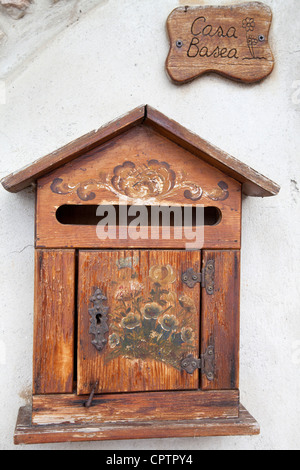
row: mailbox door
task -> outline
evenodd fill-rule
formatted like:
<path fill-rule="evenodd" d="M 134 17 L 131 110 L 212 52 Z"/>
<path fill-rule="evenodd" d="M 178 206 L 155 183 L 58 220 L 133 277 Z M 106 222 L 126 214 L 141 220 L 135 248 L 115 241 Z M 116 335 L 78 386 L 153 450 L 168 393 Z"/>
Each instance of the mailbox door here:
<path fill-rule="evenodd" d="M 97 251 L 79 251 L 78 288 L 78 347 L 77 370 L 77 394 L 89 394 L 94 387 L 96 393 L 107 393 L 170 390 L 190 390 L 199 388 L 199 371 L 189 374 L 181 368 L 181 361 L 190 354 L 199 357 L 200 312 L 200 283 L 191 289 L 182 282 L 181 276 L 184 271 L 192 267 L 196 273 L 201 271 L 201 251 L 179 251 L 175 250 Z"/>

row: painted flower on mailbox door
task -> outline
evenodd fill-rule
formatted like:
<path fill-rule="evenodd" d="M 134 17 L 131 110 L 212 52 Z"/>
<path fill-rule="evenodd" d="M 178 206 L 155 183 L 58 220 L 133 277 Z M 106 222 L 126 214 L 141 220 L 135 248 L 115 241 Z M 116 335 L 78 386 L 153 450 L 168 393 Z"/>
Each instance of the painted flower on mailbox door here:
<path fill-rule="evenodd" d="M 181 331 L 181 337 L 183 342 L 192 342 L 194 339 L 195 334 L 191 327 L 183 327 Z"/>
<path fill-rule="evenodd" d="M 115 348 L 120 342 L 120 338 L 118 334 L 114 333 L 110 335 L 108 339 L 109 345 L 111 348 Z"/>
<path fill-rule="evenodd" d="M 139 314 L 137 313 L 129 313 L 128 315 L 121 320 L 121 324 L 122 328 L 130 330 L 132 330 L 140 326 L 141 326 L 141 319 Z"/>
<path fill-rule="evenodd" d="M 120 285 L 115 293 L 115 298 L 118 300 L 128 301 L 139 295 L 144 287 L 143 284 L 139 283 L 138 281 L 132 280 L 126 284 L 122 284 Z"/>
<path fill-rule="evenodd" d="M 112 332 L 108 339 L 109 351 L 107 357 L 108 361 L 120 356 L 128 359 L 157 360 L 180 370 L 180 362 L 183 356 L 191 352 L 195 345 L 195 320 L 197 311 L 193 299 L 187 295 L 179 295 L 172 287 L 178 277 L 176 270 L 169 264 L 163 265 L 156 265 L 150 267 L 149 272 L 150 288 L 146 289 L 145 285 L 134 278 L 127 282 L 121 282 L 116 288 L 114 294 L 114 306 L 110 314 L 110 328 Z"/>
<path fill-rule="evenodd" d="M 175 331 L 178 325 L 178 321 L 175 316 L 176 315 L 170 315 L 166 314 L 161 317 L 160 316 L 159 322 L 163 330 L 170 332 Z"/>
<path fill-rule="evenodd" d="M 162 311 L 162 307 L 157 303 L 156 302 L 152 302 L 152 303 L 145 304 L 145 305 L 142 310 L 142 311 L 144 318 L 150 320 L 154 319 L 156 320 L 160 315 Z"/>

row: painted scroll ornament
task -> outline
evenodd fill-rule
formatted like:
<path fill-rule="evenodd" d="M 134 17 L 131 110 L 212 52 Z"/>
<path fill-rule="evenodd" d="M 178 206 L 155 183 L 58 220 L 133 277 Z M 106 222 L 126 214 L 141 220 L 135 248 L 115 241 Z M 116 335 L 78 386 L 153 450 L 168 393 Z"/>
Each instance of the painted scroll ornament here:
<path fill-rule="evenodd" d="M 214 72 L 234 80 L 247 83 L 257 82 L 268 76 L 274 68 L 274 58 L 268 42 L 269 33 L 272 20 L 272 13 L 269 7 L 259 2 L 251 2 L 234 6 L 218 6 L 180 7 L 172 11 L 167 21 L 167 26 L 170 42 L 170 49 L 166 64 L 167 73 L 175 83 L 182 84 L 190 81 L 209 72 Z"/>
<path fill-rule="evenodd" d="M 126 161 L 122 164 L 115 167 L 113 171 L 113 175 L 107 174 L 103 180 L 103 175 L 99 175 L 100 178 L 78 182 L 66 183 L 62 178 L 55 178 L 50 187 L 52 192 L 57 194 L 64 195 L 76 193 L 80 200 L 85 201 L 90 201 L 96 198 L 96 194 L 97 190 L 104 189 L 113 193 L 119 197 L 125 196 L 132 200 L 149 200 L 153 199 L 158 200 L 178 193 L 183 191 L 184 198 L 193 201 L 198 201 L 204 196 L 215 201 L 224 201 L 229 197 L 228 184 L 223 181 L 219 181 L 216 188 L 209 191 L 205 191 L 195 182 L 187 181 L 182 174 L 175 172 L 167 162 L 160 162 L 154 159 L 137 166 L 134 162 Z"/>

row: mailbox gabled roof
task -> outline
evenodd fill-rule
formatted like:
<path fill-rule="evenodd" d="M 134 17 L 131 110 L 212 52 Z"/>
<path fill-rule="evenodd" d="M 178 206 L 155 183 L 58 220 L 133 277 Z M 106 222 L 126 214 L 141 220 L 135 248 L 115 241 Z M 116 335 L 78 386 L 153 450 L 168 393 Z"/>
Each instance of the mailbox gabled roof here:
<path fill-rule="evenodd" d="M 101 145 L 137 125 L 144 124 L 151 127 L 162 135 L 205 161 L 241 183 L 243 188 L 243 193 L 250 196 L 264 197 L 277 195 L 280 190 L 278 185 L 235 158 L 222 151 L 148 105 L 139 107 L 110 123 L 72 142 L 52 153 L 38 160 L 26 167 L 2 179 L 1 183 L 6 190 L 12 192 L 19 192 L 43 176 L 89 151 Z"/>

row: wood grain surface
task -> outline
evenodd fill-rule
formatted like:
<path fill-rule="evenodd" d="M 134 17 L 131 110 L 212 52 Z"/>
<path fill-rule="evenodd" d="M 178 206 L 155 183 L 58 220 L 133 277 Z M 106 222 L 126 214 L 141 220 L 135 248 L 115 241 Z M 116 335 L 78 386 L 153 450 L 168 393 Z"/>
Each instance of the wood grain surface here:
<path fill-rule="evenodd" d="M 224 418 L 238 418 L 239 394 L 238 390 L 226 391 L 213 391 L 205 392 L 199 391 L 167 392 L 156 392 L 134 393 L 102 395 L 95 395 L 90 408 L 85 407 L 87 397 L 72 395 L 45 395 L 35 396 L 33 400 L 33 406 L 32 423 L 36 425 L 43 425 L 69 423 L 73 424 L 115 422 L 126 421 L 131 422 L 160 420 L 167 421 L 185 420 L 188 414 L 189 419 Z"/>
<path fill-rule="evenodd" d="M 75 307 L 75 250 L 36 250 L 35 257 L 35 290 L 33 356 L 33 394 L 69 393 L 73 392 L 74 360 L 74 329 Z"/>
<path fill-rule="evenodd" d="M 14 444 L 27 444 L 92 441 L 161 438 L 184 437 L 220 436 L 249 435 L 256 435 L 260 433 L 259 425 L 250 413 L 241 405 L 240 405 L 238 418 L 230 418 L 190 420 L 186 417 L 185 421 L 166 421 L 156 420 L 144 422 L 131 422 L 105 423 L 101 424 L 97 423 L 92 423 L 77 425 L 70 424 L 56 425 L 45 425 L 39 426 L 31 424 L 31 407 L 29 406 L 20 408 L 14 435 Z"/>
<path fill-rule="evenodd" d="M 268 42 L 269 34 L 272 18 L 272 13 L 269 7 L 259 2 L 250 2 L 233 6 L 212 6 L 180 7 L 174 10 L 170 15 L 167 21 L 167 26 L 170 42 L 170 49 L 166 64 L 166 68 L 171 79 L 176 83 L 180 84 L 188 82 L 208 72 L 214 72 L 234 80 L 247 83 L 257 82 L 268 76 L 274 68 L 274 58 Z"/>
<path fill-rule="evenodd" d="M 80 251 L 79 256 L 78 316 L 78 371 L 77 394 L 89 394 L 97 381 L 96 393 L 107 393 L 140 391 L 197 389 L 199 385 L 199 374 L 197 370 L 192 376 L 181 370 L 179 361 L 191 353 L 199 356 L 200 304 L 200 284 L 191 290 L 181 282 L 181 273 L 191 266 L 198 273 L 201 265 L 200 252 L 146 250 L 142 251 Z M 106 337 L 107 343 L 103 350 L 99 352 L 92 343 L 93 335 L 89 334 L 90 317 L 89 310 L 91 306 L 90 299 L 96 288 L 100 288 L 108 299 L 106 304 L 110 309 L 108 316 L 109 332 Z M 147 306 L 158 308 L 159 316 L 150 321 L 145 319 Z M 141 299 L 138 309 L 133 305 L 139 297 L 130 299 L 137 289 L 142 290 L 138 295 Z M 182 334 L 192 334 L 191 340 L 182 344 Z M 125 262 L 132 267 L 123 268 Z M 166 273 L 163 280 L 160 273 Z M 123 294 L 125 301 L 119 300 Z M 157 289 L 163 294 L 158 296 Z M 145 329 L 150 327 L 152 321 L 151 331 Z"/>
<path fill-rule="evenodd" d="M 240 299 L 240 251 L 234 251 L 212 250 L 214 251 L 203 251 L 203 266 L 211 259 L 215 260 L 214 295 L 208 295 L 202 288 L 201 314 L 201 352 L 204 353 L 208 346 L 214 345 L 215 355 L 215 372 L 213 381 L 208 381 L 205 375 L 201 373 L 201 387 L 203 390 L 222 389 L 233 389 L 239 387 L 239 353 Z"/>

